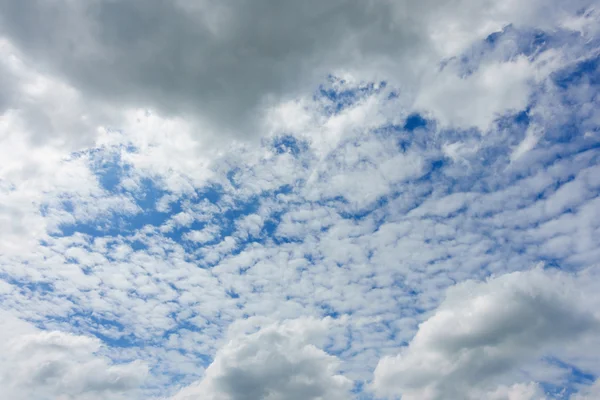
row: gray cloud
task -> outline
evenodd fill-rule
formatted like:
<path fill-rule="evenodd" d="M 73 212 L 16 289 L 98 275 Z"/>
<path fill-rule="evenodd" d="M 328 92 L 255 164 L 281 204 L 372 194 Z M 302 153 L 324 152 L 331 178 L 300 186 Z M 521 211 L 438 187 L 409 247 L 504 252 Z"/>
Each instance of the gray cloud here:
<path fill-rule="evenodd" d="M 287 2 L 270 0 L 229 2 L 180 0 L 172 2 L 95 0 L 88 3 L 64 0 L 19 2 L 3 0 L 0 4 L 1 33 L 10 38 L 39 69 L 62 77 L 85 94 L 121 106 L 150 107 L 167 114 L 182 114 L 199 117 L 209 127 L 219 127 L 219 133 L 228 132 L 243 135 L 253 130 L 249 123 L 259 121 L 265 106 L 313 88 L 329 73 L 344 70 L 368 78 L 398 79 L 403 85 L 410 86 L 428 64 L 434 70 L 439 59 L 466 45 L 474 37 L 482 37 L 508 22 L 526 22 L 548 17 L 548 13 L 538 11 L 538 1 L 517 7 L 503 7 L 493 2 L 456 1 L 448 4 L 433 0 L 418 3 L 350 0 Z"/>
<path fill-rule="evenodd" d="M 359 1 L 301 2 L 248 1 L 223 4 L 219 2 L 167 2 L 152 0 L 147 2 L 133 1 L 95 1 L 84 3 L 67 1 L 3 2 L 0 6 L 4 31 L 34 60 L 46 69 L 62 76 L 84 92 L 113 102 L 157 108 L 166 113 L 183 113 L 208 117 L 209 121 L 230 128 L 239 128 L 238 121 L 250 121 L 259 104 L 266 102 L 271 94 L 277 98 L 331 72 L 332 68 L 361 64 L 377 55 L 417 46 L 421 38 L 414 33 L 413 23 L 396 24 L 391 4 L 384 2 L 372 3 Z"/>

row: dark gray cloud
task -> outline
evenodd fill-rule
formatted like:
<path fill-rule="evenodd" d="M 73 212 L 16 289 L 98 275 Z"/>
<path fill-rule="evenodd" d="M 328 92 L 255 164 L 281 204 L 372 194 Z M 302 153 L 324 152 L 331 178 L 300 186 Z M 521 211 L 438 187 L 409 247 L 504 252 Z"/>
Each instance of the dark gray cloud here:
<path fill-rule="evenodd" d="M 171 114 L 199 115 L 220 126 L 232 129 L 240 128 L 240 122 L 253 121 L 259 106 L 293 93 L 305 85 L 316 82 L 335 69 L 361 67 L 376 62 L 378 57 L 422 46 L 423 35 L 419 33 L 415 21 L 406 18 L 399 24 L 396 9 L 388 2 L 370 2 L 351 0 L 284 2 L 270 0 L 233 2 L 135 1 L 96 0 L 84 3 L 63 0 L 18 2 L 8 0 L 0 2 L 1 30 L 41 69 L 61 76 L 86 94 L 120 104 L 150 107 Z"/>
<path fill-rule="evenodd" d="M 83 2 L 68 0 L 34 0 L 25 2 L 0 0 L 0 33 L 21 49 L 28 62 L 44 73 L 59 77 L 80 91 L 85 99 L 107 102 L 118 110 L 128 106 L 154 109 L 163 114 L 197 118 L 199 135 L 228 133 L 243 137 L 255 131 L 267 106 L 311 91 L 330 73 L 350 73 L 363 79 L 388 79 L 410 91 L 428 79 L 423 74 L 427 66 L 434 70 L 442 58 L 453 56 L 475 39 L 481 38 L 509 23 L 537 26 L 562 14 L 560 8 L 542 7 L 546 2 L 539 0 L 509 5 L 489 0 L 476 2 L 468 0 L 411 2 L 407 1 L 318 0 L 296 1 L 259 0 L 249 1 L 178 0 L 167 2 L 159 0 L 95 0 Z M 580 7 L 585 1 L 577 0 L 569 8 Z"/>
<path fill-rule="evenodd" d="M 81 102 L 105 102 L 118 111 L 128 107 L 155 109 L 162 115 L 178 115 L 196 119 L 198 135 L 229 133 L 241 138 L 255 132 L 268 106 L 313 90 L 329 73 L 350 73 L 361 79 L 385 79 L 402 86 L 406 94 L 431 81 L 424 72 L 428 69 L 436 70 L 441 59 L 455 56 L 475 39 L 480 39 L 509 23 L 542 27 L 556 22 L 566 8 L 576 10 L 587 4 L 588 0 L 579 0 L 553 7 L 540 0 L 525 2 L 509 2 L 458 0 L 443 2 L 439 0 L 411 1 L 316 0 L 296 1 L 259 0 L 252 1 L 178 0 L 168 2 L 159 0 L 94 0 L 83 2 L 68 0 L 36 0 L 28 1 L 0 0 L 0 33 L 21 50 L 27 62 L 40 72 L 67 82 L 82 94 Z M 102 114 L 98 124 L 117 124 L 119 119 Z M 0 107 L 7 108 L 7 100 L 0 98 Z"/>

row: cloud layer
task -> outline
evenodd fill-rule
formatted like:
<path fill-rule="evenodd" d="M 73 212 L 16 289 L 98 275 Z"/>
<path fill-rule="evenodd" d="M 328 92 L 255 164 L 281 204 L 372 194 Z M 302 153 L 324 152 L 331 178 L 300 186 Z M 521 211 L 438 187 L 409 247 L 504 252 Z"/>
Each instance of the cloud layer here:
<path fill-rule="evenodd" d="M 133 1 L 94 0 L 84 3 L 68 0 L 18 2 L 0 0 L 0 305 L 3 326 L 0 333 L 0 390 L 16 399 L 333 399 L 384 397 L 410 399 L 583 399 L 595 397 L 600 374 L 598 333 L 600 217 L 599 15 L 594 3 L 551 1 L 370 2 L 349 0 L 295 2 Z"/>
<path fill-rule="evenodd" d="M 133 106 L 157 109 L 168 115 L 200 116 L 203 123 L 197 128 L 204 135 L 229 133 L 241 138 L 253 133 L 247 123 L 258 123 L 264 108 L 306 93 L 328 73 L 346 72 L 372 79 L 388 79 L 414 90 L 419 87 L 410 83 L 420 81 L 424 70 L 435 71 L 435 65 L 440 59 L 455 55 L 475 40 L 481 39 L 510 23 L 533 26 L 557 24 L 565 11 L 576 11 L 584 7 L 584 2 L 556 3 L 556 9 L 540 1 L 498 3 L 493 1 L 476 2 L 463 0 L 449 4 L 435 0 L 417 3 L 411 2 L 336 0 L 325 3 L 317 1 L 284 4 L 270 0 L 236 2 L 194 1 L 180 0 L 166 4 L 160 1 L 145 2 L 97 0 L 83 4 L 67 0 L 63 1 L 17 3 L 9 0 L 1 2 L 2 32 L 24 50 L 27 57 L 45 70 L 49 70 L 75 87 L 87 99 L 106 101 L 113 107 Z M 498 71 L 507 79 L 524 79 L 523 72 L 516 76 L 510 72 Z M 431 94 L 419 94 L 421 105 L 438 96 Z M 509 101 L 506 95 L 489 95 L 486 100 Z M 449 90 L 443 84 L 435 83 L 431 90 Z M 512 96 L 524 102 L 523 93 L 513 91 Z M 451 91 L 461 89 L 457 81 Z M 85 134 L 80 126 L 78 135 Z"/>

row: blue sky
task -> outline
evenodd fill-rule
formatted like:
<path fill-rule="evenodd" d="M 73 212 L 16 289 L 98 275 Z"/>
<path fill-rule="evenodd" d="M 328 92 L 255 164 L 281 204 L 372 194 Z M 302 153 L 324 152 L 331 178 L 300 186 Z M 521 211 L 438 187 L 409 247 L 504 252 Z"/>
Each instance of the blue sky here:
<path fill-rule="evenodd" d="M 78 6 L 65 1 L 59 12 L 42 3 L 20 6 L 0 1 L 0 13 L 19 21 L 24 13 L 56 12 L 58 20 L 76 22 L 71 28 L 7 23 L 0 31 L 0 68 L 6 72 L 0 97 L 0 203 L 0 388 L 12 399 L 160 399 L 164 400 L 319 399 L 494 399 L 498 400 L 593 399 L 600 396 L 600 298 L 596 289 L 600 279 L 600 147 L 598 14 L 592 2 L 555 2 L 557 12 L 536 1 L 481 4 L 464 0 L 453 8 L 431 0 L 423 7 L 396 2 L 366 8 L 359 2 L 278 6 L 263 0 L 252 6 L 181 1 L 168 6 L 152 1 L 144 9 L 132 2 Z M 80 37 L 85 46 L 64 50 L 69 36 Z M 168 34 L 150 20 L 174 27 Z M 389 30 L 374 26 L 386 20 Z"/>

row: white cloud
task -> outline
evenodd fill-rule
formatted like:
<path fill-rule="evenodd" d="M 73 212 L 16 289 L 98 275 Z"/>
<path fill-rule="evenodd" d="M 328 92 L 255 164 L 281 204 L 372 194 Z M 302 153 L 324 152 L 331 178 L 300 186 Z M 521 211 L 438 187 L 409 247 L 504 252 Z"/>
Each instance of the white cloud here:
<path fill-rule="evenodd" d="M 462 283 L 448 290 L 447 297 L 431 317 L 421 324 L 418 331 L 408 346 L 397 355 L 384 357 L 375 369 L 373 386 L 376 392 L 382 395 L 401 395 L 403 399 L 426 399 L 477 398 L 477 391 L 492 385 L 503 377 L 549 351 L 555 353 L 557 346 L 564 347 L 568 343 L 576 343 L 584 334 L 598 334 L 599 321 L 573 278 L 563 273 L 536 269 L 526 272 L 515 272 L 480 283 L 472 281 Z"/>
<path fill-rule="evenodd" d="M 531 62 L 523 55 L 516 59 L 502 63 L 494 62 L 482 65 L 471 75 L 464 77 L 458 76 L 457 72 L 450 66 L 432 77 L 432 81 L 419 92 L 415 101 L 415 108 L 421 111 L 430 112 L 442 125 L 458 128 L 466 128 L 475 127 L 484 132 L 488 131 L 495 120 L 504 113 L 511 111 L 521 111 L 528 103 L 531 89 L 530 85 L 535 76 L 535 64 Z"/>
<path fill-rule="evenodd" d="M 515 161 L 534 148 L 542 136 L 544 132 L 539 128 L 534 125 L 530 125 L 527 130 L 525 138 L 522 141 L 514 150 L 511 155 L 511 161 Z"/>
<path fill-rule="evenodd" d="M 248 238 L 250 236 L 258 236 L 264 224 L 264 220 L 260 215 L 256 214 L 250 214 L 241 219 L 237 224 L 238 232 L 239 235 L 244 238 Z"/>
<path fill-rule="evenodd" d="M 502 385 L 492 391 L 485 393 L 482 398 L 493 400 L 544 400 L 547 398 L 539 385 L 535 383 L 526 383 L 524 384 L 515 384 L 511 386 L 506 386 Z"/>
<path fill-rule="evenodd" d="M 72 400 L 78 399 L 87 400 L 129 399 L 138 397 L 148 371 L 147 365 L 136 361 L 124 364 L 115 364 L 98 353 L 102 346 L 101 342 L 96 338 L 75 335 L 58 331 L 41 331 L 7 313 L 3 313 L 1 325 L 0 385 L 5 397 L 16 400 L 42 400 L 49 399 Z"/>
<path fill-rule="evenodd" d="M 244 399 L 289 400 L 347 399 L 353 382 L 338 373 L 339 361 L 313 344 L 315 337 L 322 336 L 330 322 L 310 319 L 301 319 L 268 325 L 251 334 L 234 337 L 218 351 L 213 362 L 207 369 L 201 381 L 181 390 L 171 400 L 191 400 L 201 397 L 208 400 L 240 400 Z"/>
<path fill-rule="evenodd" d="M 184 239 L 199 243 L 204 243 L 209 242 L 213 240 L 219 235 L 220 229 L 217 225 L 210 225 L 200 230 L 192 230 L 188 232 L 184 235 Z"/>

